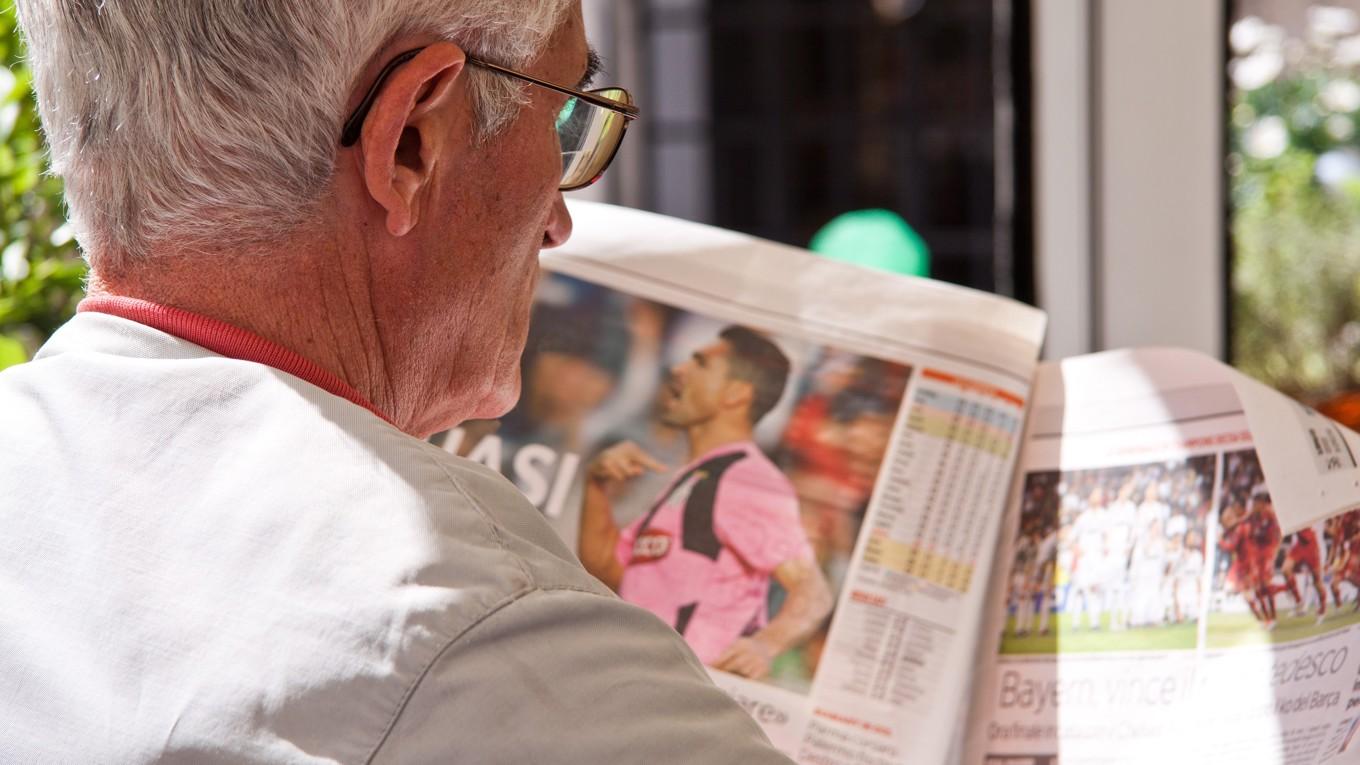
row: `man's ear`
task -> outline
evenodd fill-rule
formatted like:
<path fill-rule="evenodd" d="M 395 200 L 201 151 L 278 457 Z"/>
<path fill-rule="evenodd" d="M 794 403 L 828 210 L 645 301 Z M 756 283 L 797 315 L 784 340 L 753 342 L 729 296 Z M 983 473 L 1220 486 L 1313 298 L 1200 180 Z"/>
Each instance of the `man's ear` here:
<path fill-rule="evenodd" d="M 723 406 L 727 408 L 735 408 L 748 407 L 753 404 L 755 391 L 752 382 L 736 379 L 730 379 L 724 384 L 721 396 Z"/>
<path fill-rule="evenodd" d="M 387 230 L 394 236 L 405 236 L 419 223 L 423 203 L 431 189 L 436 169 L 456 149 L 461 131 L 472 127 L 471 116 L 456 103 L 462 96 L 462 89 L 455 87 L 465 67 L 466 58 L 463 50 L 453 43 L 441 42 L 426 47 L 411 60 L 396 69 L 382 88 L 366 119 L 359 144 L 358 160 L 366 188 L 374 200 L 387 211 Z"/>

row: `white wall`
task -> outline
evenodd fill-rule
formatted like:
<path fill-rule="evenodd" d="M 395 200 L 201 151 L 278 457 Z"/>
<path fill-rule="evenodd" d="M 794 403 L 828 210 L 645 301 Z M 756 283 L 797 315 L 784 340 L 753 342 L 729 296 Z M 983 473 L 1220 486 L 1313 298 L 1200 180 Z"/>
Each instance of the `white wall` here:
<path fill-rule="evenodd" d="M 1051 314 L 1045 355 L 1053 359 L 1086 353 L 1094 349 L 1091 219 L 1091 149 L 1089 9 L 1086 0 L 1037 0 L 1033 5 L 1034 162 L 1036 287 L 1041 306 Z"/>
<path fill-rule="evenodd" d="M 1051 314 L 1050 356 L 1138 345 L 1176 345 L 1222 356 L 1224 335 L 1223 60 L 1223 4 L 1215 0 L 1038 0 L 1034 4 L 1035 55 L 1036 225 L 1040 302 Z"/>

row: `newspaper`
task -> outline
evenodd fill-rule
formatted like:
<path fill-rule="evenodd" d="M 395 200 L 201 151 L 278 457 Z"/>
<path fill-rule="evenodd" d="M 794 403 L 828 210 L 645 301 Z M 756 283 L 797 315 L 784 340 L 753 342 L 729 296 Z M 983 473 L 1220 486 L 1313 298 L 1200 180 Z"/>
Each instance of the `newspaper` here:
<path fill-rule="evenodd" d="M 1040 367 L 1026 437 L 979 660 L 990 667 L 975 692 L 968 761 L 1009 764 L 1174 762 L 1293 763 L 1360 762 L 1360 613 L 1356 613 L 1360 568 L 1360 484 L 1356 435 L 1208 358 L 1181 350 L 1151 349 L 1094 355 Z"/>
<path fill-rule="evenodd" d="M 775 744 L 802 763 L 1039 763 L 1216 760 L 1231 740 L 1241 762 L 1346 762 L 1357 756 L 1360 642 L 1351 609 L 1360 579 L 1360 517 L 1360 439 L 1208 359 L 1175 350 L 1109 354 L 1040 367 L 1037 360 L 1046 320 L 1036 309 L 969 289 L 859 269 L 751 237 L 632 210 L 582 203 L 571 205 L 577 233 L 568 247 L 546 253 L 522 370 L 522 403 L 499 422 L 471 422 L 436 439 L 447 450 L 499 470 L 519 486 L 595 576 L 681 633 L 716 681 L 759 721 Z"/>

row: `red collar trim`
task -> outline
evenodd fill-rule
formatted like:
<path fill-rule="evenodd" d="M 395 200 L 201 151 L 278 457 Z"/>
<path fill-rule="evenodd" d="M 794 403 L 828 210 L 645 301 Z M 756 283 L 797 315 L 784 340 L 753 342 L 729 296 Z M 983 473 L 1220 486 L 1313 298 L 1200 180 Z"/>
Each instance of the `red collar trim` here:
<path fill-rule="evenodd" d="M 144 300 L 124 297 L 100 296 L 84 298 L 77 307 L 77 313 L 101 313 L 129 320 L 167 333 L 225 357 L 262 364 L 294 376 L 365 409 L 392 425 L 392 420 L 370 403 L 352 386 L 310 360 L 284 347 L 248 331 L 213 318 Z"/>

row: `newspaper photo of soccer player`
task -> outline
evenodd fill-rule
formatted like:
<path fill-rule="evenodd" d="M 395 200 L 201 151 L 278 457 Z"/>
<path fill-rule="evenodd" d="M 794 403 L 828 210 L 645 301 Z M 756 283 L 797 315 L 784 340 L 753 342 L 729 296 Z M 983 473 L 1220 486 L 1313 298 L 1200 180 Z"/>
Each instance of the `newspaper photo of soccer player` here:
<path fill-rule="evenodd" d="M 1008 579 L 1007 616 L 1000 645 L 1002 654 L 1192 649 L 1195 645 L 1205 557 L 1205 527 L 1212 501 L 1215 459 L 1210 455 L 1158 463 L 1087 470 L 1034 472 L 1025 477 L 1020 522 Z"/>
<path fill-rule="evenodd" d="M 1206 643 L 1213 648 L 1286 642 L 1309 638 L 1360 622 L 1360 509 L 1346 512 L 1286 534 L 1282 529 L 1255 450 L 1247 450 L 1225 454 L 1224 482 L 1219 491 L 1218 536 Z"/>
<path fill-rule="evenodd" d="M 681 633 L 702 662 L 715 669 L 798 692 L 809 690 L 823 648 L 829 622 L 911 374 L 906 367 L 675 309 L 559 275 L 544 274 L 522 367 L 522 403 L 499 423 L 470 423 L 444 437 L 444 448 L 495 467 L 520 486 L 577 552 L 585 568 L 628 601 L 647 609 Z"/>

